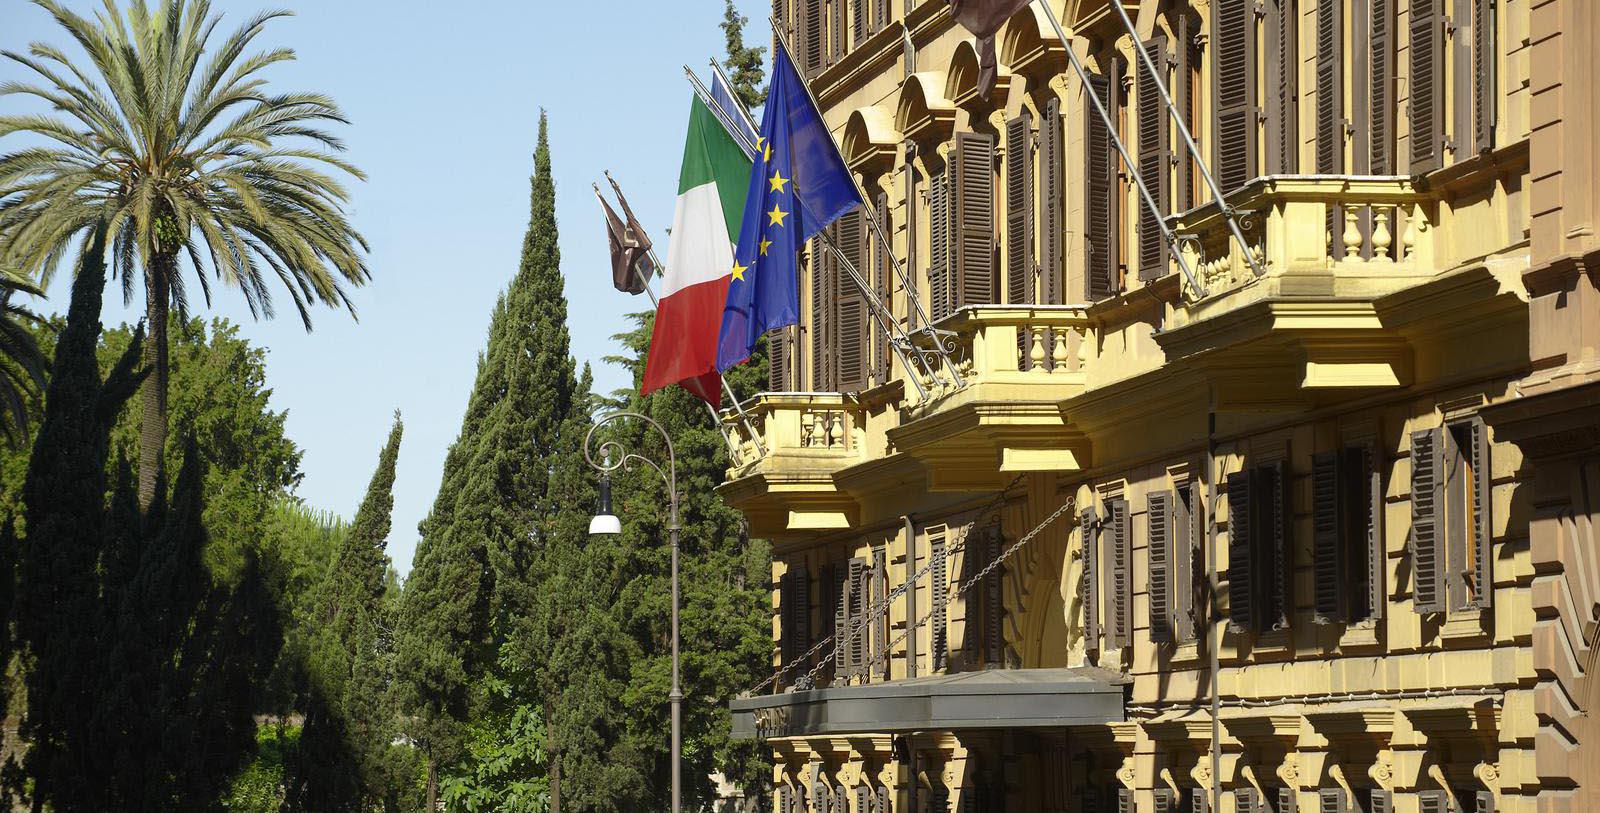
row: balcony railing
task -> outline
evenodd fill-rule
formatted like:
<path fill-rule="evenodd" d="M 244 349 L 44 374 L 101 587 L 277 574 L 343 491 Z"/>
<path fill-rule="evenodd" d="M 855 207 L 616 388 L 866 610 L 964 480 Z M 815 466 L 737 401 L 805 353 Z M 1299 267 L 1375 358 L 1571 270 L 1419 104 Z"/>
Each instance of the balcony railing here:
<path fill-rule="evenodd" d="M 852 398 L 840 393 L 769 392 L 760 394 L 744 405 L 745 415 L 729 410 L 724 414 L 724 429 L 738 450 L 729 473 L 730 477 L 745 476 L 766 462 L 782 458 L 786 467 L 839 469 L 859 460 L 864 430 L 864 411 Z M 745 427 L 746 416 L 755 436 Z"/>
<path fill-rule="evenodd" d="M 1408 176 L 1293 176 L 1260 177 L 1228 197 L 1228 204 L 1238 218 L 1252 254 L 1268 279 L 1301 273 L 1334 277 L 1405 276 L 1433 267 L 1435 234 L 1430 221 L 1429 198 L 1417 190 Z M 1204 298 L 1186 286 L 1185 299 L 1190 302 L 1207 301 L 1259 281 L 1234 240 L 1218 206 L 1213 202 L 1173 217 L 1175 228 L 1184 241 L 1182 249 L 1206 289 Z"/>
<path fill-rule="evenodd" d="M 1078 305 L 981 305 L 962 308 L 937 324 L 938 334 L 969 385 L 987 383 L 1065 383 L 1076 380 L 1074 375 L 1082 372 L 1086 354 L 1091 347 L 1088 339 L 1089 323 L 1085 308 Z M 919 340 L 928 341 L 925 334 L 919 334 Z"/>

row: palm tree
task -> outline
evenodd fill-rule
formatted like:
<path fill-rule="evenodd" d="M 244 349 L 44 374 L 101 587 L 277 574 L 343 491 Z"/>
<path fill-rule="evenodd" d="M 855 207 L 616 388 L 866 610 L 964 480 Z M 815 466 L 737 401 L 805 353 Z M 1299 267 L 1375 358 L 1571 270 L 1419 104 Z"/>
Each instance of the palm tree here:
<path fill-rule="evenodd" d="M 47 364 L 31 328 L 41 323 L 41 319 L 29 309 L 16 301 L 18 294 L 41 295 L 40 291 L 26 279 L 0 269 L 0 433 L 16 444 L 27 437 L 28 401 L 30 396 L 42 390 Z"/>
<path fill-rule="evenodd" d="M 315 302 L 351 308 L 343 284 L 359 285 L 371 278 L 365 260 L 366 243 L 346 217 L 347 192 L 335 175 L 365 176 L 339 156 L 345 145 L 325 127 L 347 121 L 335 103 L 322 93 L 270 93 L 260 72 L 295 55 L 288 47 L 245 53 L 267 23 L 289 12 L 274 11 L 254 15 L 216 48 L 207 50 L 222 15 L 212 15 L 209 0 L 169 0 L 151 5 L 135 0 L 125 10 L 108 0 L 92 20 L 66 10 L 56 0 L 35 0 L 78 43 L 89 61 L 83 68 L 54 46 L 34 42 L 26 53 L 0 52 L 38 75 L 36 84 L 13 82 L 0 85 L 0 95 L 34 96 L 49 103 L 52 115 L 0 115 L 0 138 L 22 132 L 44 142 L 0 155 L 0 265 L 47 282 L 77 237 L 103 222 L 109 232 L 112 268 L 131 302 L 136 278 L 143 283 L 149 337 L 144 360 L 153 373 L 143 384 L 138 491 L 146 506 L 154 493 L 166 438 L 167 332 L 169 308 L 185 315 L 189 296 L 180 267 L 186 259 L 208 305 L 213 279 L 238 288 L 256 318 L 275 314 L 267 279 L 278 278 L 310 331 L 309 309 Z"/>

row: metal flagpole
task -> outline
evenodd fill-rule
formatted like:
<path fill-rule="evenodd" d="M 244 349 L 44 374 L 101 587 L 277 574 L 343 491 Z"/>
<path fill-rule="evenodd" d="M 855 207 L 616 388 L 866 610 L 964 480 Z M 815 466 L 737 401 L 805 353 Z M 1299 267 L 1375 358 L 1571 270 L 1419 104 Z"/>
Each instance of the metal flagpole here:
<path fill-rule="evenodd" d="M 1036 5 L 1042 9 L 1060 40 L 1071 64 L 1084 86 L 1085 94 L 1091 101 L 1096 112 L 1107 128 L 1109 139 L 1121 157 L 1134 183 L 1181 270 L 1198 295 L 1204 295 L 1205 291 L 1188 263 L 1183 257 L 1176 236 L 1166 224 L 1160 213 L 1160 209 L 1138 171 L 1137 165 L 1127 151 L 1117 132 L 1115 124 L 1099 98 L 1091 89 L 1087 71 L 1077 55 L 1059 22 L 1045 0 L 1036 0 Z"/>
<path fill-rule="evenodd" d="M 721 379 L 722 389 L 734 406 L 743 421 L 746 431 L 755 443 L 759 454 L 765 457 L 766 451 L 760 437 L 755 431 L 752 423 L 725 379 Z M 723 435 L 729 446 L 730 453 L 736 456 L 738 452 L 737 446 L 722 428 L 722 418 L 717 409 L 705 401 L 701 401 L 706 407 L 719 433 Z M 659 311 L 659 302 L 648 277 L 643 277 L 644 291 L 651 301 L 653 310 Z M 652 263 L 659 269 L 664 269 L 652 246 L 648 250 Z M 605 171 L 606 178 L 615 188 L 616 182 L 610 176 L 609 171 Z M 591 183 L 597 197 L 602 195 L 597 184 Z M 639 275 L 636 265 L 633 270 Z"/>
<path fill-rule="evenodd" d="M 688 66 L 684 64 L 683 69 L 695 92 L 719 120 L 724 129 L 739 145 L 744 153 L 754 161 L 756 154 L 756 145 L 747 141 L 744 132 L 732 122 L 731 115 L 722 106 Z"/>
<path fill-rule="evenodd" d="M 918 377 L 925 374 L 932 380 L 937 380 L 937 373 L 927 365 L 904 330 L 900 328 L 893 314 L 865 281 L 853 264 L 824 233 L 823 239 L 843 265 L 849 269 L 852 280 L 862 292 L 880 327 L 904 366 L 920 399 L 926 400 L 928 393 Z M 730 126 L 729 115 L 686 65 L 685 72 L 699 97 L 716 115 L 736 141 L 744 142 L 736 127 Z M 912 363 L 913 356 L 919 360 L 920 374 Z M 748 155 L 755 161 L 756 156 L 752 145 Z"/>
<path fill-rule="evenodd" d="M 1242 232 L 1233 215 L 1233 210 L 1227 204 L 1220 186 L 1210 171 L 1197 146 L 1182 116 L 1178 115 L 1178 111 L 1147 50 L 1137 34 L 1136 29 L 1121 0 L 1111 0 L 1111 5 L 1116 9 L 1132 39 L 1134 47 L 1152 78 L 1167 110 L 1206 182 L 1228 225 L 1233 236 L 1238 242 L 1242 254 L 1257 277 L 1262 276 L 1264 272 L 1246 244 Z"/>
<path fill-rule="evenodd" d="M 743 104 L 740 104 L 735 112 L 739 114 L 741 118 L 749 127 L 751 132 L 758 132 L 758 127 L 753 118 Z M 722 79 L 723 84 L 729 88 L 731 93 L 733 89 L 733 84 L 718 62 L 714 59 L 709 59 L 709 63 L 718 76 Z"/>
<path fill-rule="evenodd" d="M 959 389 L 965 387 L 965 381 L 955 363 L 951 360 L 943 342 L 922 307 L 914 285 L 901 265 L 887 236 L 883 231 L 876 211 L 855 174 L 848 172 L 861 200 L 861 204 L 868 214 L 867 220 L 871 229 L 881 245 L 905 291 L 910 307 L 915 310 L 918 322 L 924 326 L 918 331 L 928 333 L 933 342 L 935 350 L 942 359 L 955 387 Z M 800 83 L 812 104 L 820 112 L 821 108 L 802 73 L 792 61 L 787 40 L 776 20 L 769 16 L 769 22 L 783 56 L 801 79 Z M 846 164 L 842 150 L 829 130 L 829 142 L 842 162 Z"/>

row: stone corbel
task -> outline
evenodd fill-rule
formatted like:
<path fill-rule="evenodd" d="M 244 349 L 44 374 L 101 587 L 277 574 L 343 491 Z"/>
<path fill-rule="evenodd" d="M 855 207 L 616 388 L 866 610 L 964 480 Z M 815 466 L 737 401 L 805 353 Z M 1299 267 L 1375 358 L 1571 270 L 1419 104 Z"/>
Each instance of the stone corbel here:
<path fill-rule="evenodd" d="M 1244 782 L 1255 790 L 1258 799 L 1264 800 L 1268 798 L 1262 785 L 1257 776 L 1253 765 L 1246 764 L 1240 766 L 1237 773 Z"/>
<path fill-rule="evenodd" d="M 1394 788 L 1394 769 L 1391 761 L 1392 755 L 1388 750 L 1379 751 L 1377 758 L 1369 768 L 1368 773 L 1369 777 L 1383 790 L 1392 792 Z"/>
<path fill-rule="evenodd" d="M 1330 777 L 1344 792 L 1348 801 L 1352 803 L 1356 797 L 1353 787 L 1346 776 L 1342 764 L 1334 763 L 1328 767 L 1328 773 Z"/>
<path fill-rule="evenodd" d="M 1174 777 L 1170 768 L 1162 768 L 1159 773 L 1159 778 L 1171 791 L 1174 795 L 1174 799 L 1181 799 L 1182 795 L 1181 791 Z"/>
<path fill-rule="evenodd" d="M 1300 790 L 1300 775 L 1297 755 L 1289 754 L 1284 757 L 1283 762 L 1279 765 L 1275 772 L 1285 786 L 1296 791 Z"/>
<path fill-rule="evenodd" d="M 1195 766 L 1191 771 L 1191 776 L 1197 785 L 1208 793 L 1212 791 L 1214 781 L 1209 762 L 1209 758 L 1203 758 L 1198 760 Z"/>
<path fill-rule="evenodd" d="M 1460 800 L 1456 796 L 1455 792 L 1446 777 L 1441 766 L 1437 764 L 1432 764 L 1427 767 L 1427 776 L 1433 780 L 1444 792 L 1448 798 L 1450 810 L 1464 810 L 1468 809 L 1461 806 Z"/>
<path fill-rule="evenodd" d="M 1126 787 L 1131 790 L 1136 788 L 1136 778 L 1137 774 L 1133 757 L 1127 757 L 1123 762 L 1121 766 L 1115 773 L 1116 780 Z"/>
<path fill-rule="evenodd" d="M 1500 777 L 1497 765 L 1489 762 L 1480 762 L 1473 768 L 1473 774 L 1485 788 L 1498 797 L 1499 793 L 1499 783 Z"/>

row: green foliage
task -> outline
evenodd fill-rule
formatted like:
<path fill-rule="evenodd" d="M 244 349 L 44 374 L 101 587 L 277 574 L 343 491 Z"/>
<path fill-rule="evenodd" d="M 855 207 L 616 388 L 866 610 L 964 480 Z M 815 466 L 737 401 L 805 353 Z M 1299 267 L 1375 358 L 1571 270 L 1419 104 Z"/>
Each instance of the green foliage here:
<path fill-rule="evenodd" d="M 762 62 L 765 48 L 759 46 L 749 47 L 745 45 L 743 35 L 744 27 L 748 20 L 738 13 L 733 0 L 725 0 L 724 20 L 719 26 L 725 34 L 726 56 L 724 62 L 733 90 L 747 107 L 758 107 L 764 103 L 767 90 L 761 85 L 765 74 Z"/>
<path fill-rule="evenodd" d="M 0 266 L 0 432 L 14 444 L 27 437 L 31 401 L 41 394 L 44 385 L 47 360 L 38 343 L 33 329 L 42 323 L 41 318 L 20 302 L 21 295 L 42 296 L 42 292 L 26 279 Z"/>
<path fill-rule="evenodd" d="M 234 778 L 219 804 L 222 810 L 232 813 L 279 813 L 284 799 L 285 768 L 286 756 L 297 749 L 301 730 L 298 726 L 266 725 L 257 729 L 255 756 Z"/>
<path fill-rule="evenodd" d="M 543 813 L 549 809 L 549 784 L 544 775 L 546 757 L 543 747 L 545 735 L 538 706 L 513 698 L 509 683 L 490 677 L 484 684 L 493 710 L 475 719 L 467 731 L 465 760 L 442 779 L 441 796 L 447 813 Z"/>

